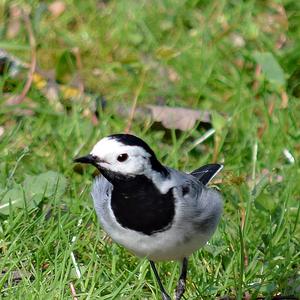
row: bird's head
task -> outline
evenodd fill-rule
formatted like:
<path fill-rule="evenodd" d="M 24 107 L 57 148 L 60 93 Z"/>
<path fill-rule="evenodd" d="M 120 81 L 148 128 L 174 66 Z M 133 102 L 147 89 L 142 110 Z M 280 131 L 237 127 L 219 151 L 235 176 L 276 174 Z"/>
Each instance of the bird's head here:
<path fill-rule="evenodd" d="M 121 178 L 130 178 L 139 175 L 147 175 L 151 172 L 157 172 L 165 174 L 166 170 L 157 159 L 151 148 L 141 139 L 133 135 L 125 134 L 114 134 L 116 135 L 111 135 L 102 139 L 95 145 L 90 153 L 86 156 L 80 157 L 75 159 L 74 162 L 93 164 L 110 182 L 111 179 L 116 177 Z"/>

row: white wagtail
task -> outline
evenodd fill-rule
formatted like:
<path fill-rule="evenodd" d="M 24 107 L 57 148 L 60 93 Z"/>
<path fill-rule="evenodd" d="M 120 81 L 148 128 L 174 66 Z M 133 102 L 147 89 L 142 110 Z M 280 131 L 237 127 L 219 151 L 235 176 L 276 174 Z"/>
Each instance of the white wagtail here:
<path fill-rule="evenodd" d="M 162 299 L 167 300 L 171 299 L 163 287 L 154 263 L 155 261 L 178 260 L 182 262 L 182 267 L 176 290 L 176 300 L 180 300 L 184 292 L 187 273 L 187 258 L 196 250 L 205 245 L 216 229 L 222 210 L 222 199 L 219 193 L 214 189 L 205 186 L 223 167 L 219 164 L 208 164 L 188 174 L 164 166 L 159 162 L 151 148 L 142 140 L 135 136 L 127 134 L 114 134 L 100 140 L 94 147 L 89 155 L 74 159 L 75 162 L 93 164 L 103 176 L 97 177 L 92 188 L 92 195 L 96 212 L 104 230 L 110 235 L 113 240 L 122 245 L 138 256 L 148 258 L 162 293 Z"/>

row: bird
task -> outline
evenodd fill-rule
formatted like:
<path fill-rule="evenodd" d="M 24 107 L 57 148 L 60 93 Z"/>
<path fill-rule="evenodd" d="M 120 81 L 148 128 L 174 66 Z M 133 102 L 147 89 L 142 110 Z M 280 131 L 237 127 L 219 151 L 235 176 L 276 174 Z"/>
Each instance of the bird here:
<path fill-rule="evenodd" d="M 163 300 L 171 300 L 160 279 L 155 263 L 163 261 L 180 261 L 181 269 L 175 293 L 175 299 L 180 300 L 185 292 L 188 266 L 188 257 L 194 252 L 206 244 L 215 231 L 220 220 L 223 209 L 223 199 L 218 189 L 206 187 L 212 178 L 224 167 L 220 164 L 207 164 L 190 173 L 182 172 L 164 165 L 158 160 L 154 152 L 144 140 L 132 134 L 119 133 L 107 136 L 99 140 L 88 155 L 73 159 L 75 163 L 91 164 L 99 170 L 100 174 L 94 181 L 91 193 L 96 213 L 104 231 L 117 243 L 123 246 L 135 255 L 141 258 L 147 258 L 156 278 Z"/>

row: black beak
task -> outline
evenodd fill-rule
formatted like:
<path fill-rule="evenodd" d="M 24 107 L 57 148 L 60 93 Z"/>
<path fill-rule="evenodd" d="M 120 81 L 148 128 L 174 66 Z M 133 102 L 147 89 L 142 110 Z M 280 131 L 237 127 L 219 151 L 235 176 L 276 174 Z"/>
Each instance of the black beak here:
<path fill-rule="evenodd" d="M 73 160 L 73 162 L 78 163 L 90 164 L 95 165 L 97 161 L 97 157 L 93 155 L 90 154 L 82 157 L 76 158 Z"/>

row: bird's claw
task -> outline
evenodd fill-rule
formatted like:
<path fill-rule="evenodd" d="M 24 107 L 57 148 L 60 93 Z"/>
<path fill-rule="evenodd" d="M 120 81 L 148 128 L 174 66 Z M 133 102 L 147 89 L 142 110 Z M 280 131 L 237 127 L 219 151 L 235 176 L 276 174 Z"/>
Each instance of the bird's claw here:
<path fill-rule="evenodd" d="M 171 300 L 171 298 L 168 294 L 164 293 L 162 293 L 162 300 Z"/>
<path fill-rule="evenodd" d="M 175 297 L 176 300 L 180 300 L 182 297 L 185 291 L 185 281 L 184 279 L 180 279 L 178 282 L 178 284 L 176 288 L 176 292 Z"/>

